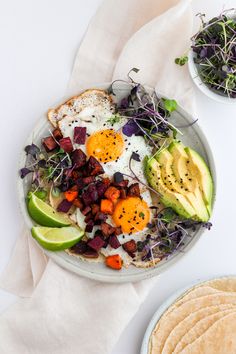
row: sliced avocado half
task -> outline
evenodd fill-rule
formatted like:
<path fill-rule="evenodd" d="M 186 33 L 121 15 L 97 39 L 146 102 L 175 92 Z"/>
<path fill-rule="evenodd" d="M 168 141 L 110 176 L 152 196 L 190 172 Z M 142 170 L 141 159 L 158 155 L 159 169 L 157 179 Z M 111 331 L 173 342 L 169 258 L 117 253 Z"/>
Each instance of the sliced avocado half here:
<path fill-rule="evenodd" d="M 188 147 L 186 147 L 180 142 L 175 140 L 170 144 L 168 148 L 164 149 L 157 154 L 155 158 L 146 158 L 145 163 L 145 173 L 148 181 L 152 188 L 159 192 L 161 196 L 160 201 L 166 206 L 171 207 L 180 215 L 186 218 L 192 218 L 201 221 L 207 221 L 211 214 L 212 209 L 213 187 L 213 181 L 208 167 L 202 157 L 196 152 Z"/>
<path fill-rule="evenodd" d="M 201 192 L 202 192 L 205 203 L 209 212 L 210 215 L 212 211 L 213 193 L 214 191 L 213 180 L 209 169 L 203 158 L 194 150 L 186 146 L 185 150 L 188 156 L 190 162 L 189 165 L 189 169 L 198 181 Z"/>
<path fill-rule="evenodd" d="M 170 207 L 176 211 L 177 213 L 185 218 L 195 218 L 196 213 L 192 206 L 182 194 L 174 192 L 167 188 L 162 179 L 160 165 L 158 161 L 154 158 L 150 158 L 146 157 L 145 162 L 145 174 L 148 181 L 152 188 L 159 192 L 161 196 L 160 199 L 162 203 L 166 206 Z"/>
<path fill-rule="evenodd" d="M 182 164 L 178 162 L 175 167 L 176 160 L 171 153 L 167 149 L 163 149 L 157 156 L 156 158 L 160 165 L 162 179 L 166 187 L 172 191 L 172 192 L 176 192 L 182 194 L 191 205 L 195 211 L 196 216 L 198 220 L 206 221 L 210 218 L 206 207 L 204 202 L 202 194 L 197 183 L 192 184 L 190 187 L 179 180 L 173 171 L 177 171 L 179 177 L 183 171 L 179 171 L 179 169 Z M 193 181 L 194 179 L 190 172 L 186 170 L 186 174 L 188 174 L 187 180 Z M 191 192 L 193 185 L 196 185 L 195 189 Z M 180 159 L 177 160 L 180 161 Z"/>

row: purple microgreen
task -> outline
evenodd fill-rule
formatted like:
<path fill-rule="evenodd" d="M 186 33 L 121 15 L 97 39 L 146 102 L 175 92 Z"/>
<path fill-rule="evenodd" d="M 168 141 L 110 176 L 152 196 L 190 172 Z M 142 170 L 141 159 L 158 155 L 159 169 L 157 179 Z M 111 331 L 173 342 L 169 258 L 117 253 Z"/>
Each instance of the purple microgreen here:
<path fill-rule="evenodd" d="M 122 130 L 123 134 L 129 137 L 131 137 L 133 135 L 138 133 L 140 129 L 139 128 L 135 121 L 130 121 L 132 120 L 128 121 L 123 127 Z"/>
<path fill-rule="evenodd" d="M 20 176 L 22 179 L 30 173 L 33 172 L 33 171 L 25 167 L 21 169 L 20 170 Z"/>
<path fill-rule="evenodd" d="M 36 159 L 37 155 L 39 154 L 40 150 L 36 145 L 32 143 L 31 145 L 27 145 L 25 148 L 25 151 L 27 155 L 31 155 L 32 157 Z"/>

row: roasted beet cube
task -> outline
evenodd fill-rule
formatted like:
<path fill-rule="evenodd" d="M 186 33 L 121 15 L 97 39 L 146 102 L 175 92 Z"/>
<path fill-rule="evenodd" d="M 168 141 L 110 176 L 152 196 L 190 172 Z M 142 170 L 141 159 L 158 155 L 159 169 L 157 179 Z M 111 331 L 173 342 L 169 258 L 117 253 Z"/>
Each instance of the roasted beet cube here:
<path fill-rule="evenodd" d="M 93 219 L 93 217 L 92 213 L 88 213 L 85 218 L 84 220 L 86 224 L 87 223 L 91 220 Z"/>
<path fill-rule="evenodd" d="M 58 205 L 57 210 L 57 211 L 67 213 L 73 204 L 73 203 L 68 201 L 65 199 Z"/>
<path fill-rule="evenodd" d="M 106 221 L 107 217 L 107 215 L 102 212 L 98 211 L 95 216 L 94 219 L 96 221 Z"/>
<path fill-rule="evenodd" d="M 100 208 L 101 207 L 97 204 L 92 204 L 91 207 L 91 211 L 93 215 L 95 215 L 99 212 Z"/>
<path fill-rule="evenodd" d="M 125 188 L 121 188 L 120 191 L 120 198 L 122 199 L 126 199 L 127 195 L 126 189 Z"/>
<path fill-rule="evenodd" d="M 99 236 L 95 236 L 94 238 L 88 241 L 88 245 L 93 249 L 96 251 L 98 251 L 103 247 L 105 243 L 103 239 Z"/>
<path fill-rule="evenodd" d="M 86 136 L 86 127 L 75 127 L 74 130 L 74 142 L 78 144 L 85 144 Z"/>
<path fill-rule="evenodd" d="M 85 186 L 84 181 L 83 183 L 83 179 L 84 178 L 80 177 L 79 178 L 75 180 L 75 182 L 79 190 L 82 190 Z"/>
<path fill-rule="evenodd" d="M 121 234 L 122 234 L 122 230 L 121 227 L 115 227 L 115 235 L 117 236 Z"/>
<path fill-rule="evenodd" d="M 89 258 L 98 258 L 99 256 L 98 252 L 93 249 L 89 247 L 83 255 L 84 257 Z"/>
<path fill-rule="evenodd" d="M 94 225 L 94 224 L 93 220 L 89 220 L 85 228 L 85 232 L 89 233 L 92 232 Z"/>
<path fill-rule="evenodd" d="M 119 248 L 121 244 L 120 243 L 116 235 L 111 235 L 109 238 L 109 243 L 111 247 L 115 249 Z"/>
<path fill-rule="evenodd" d="M 140 192 L 139 183 L 135 183 L 131 185 L 128 188 L 127 195 L 131 197 L 140 197 Z"/>
<path fill-rule="evenodd" d="M 87 176 L 89 177 L 84 177 L 83 180 L 84 185 L 87 185 L 94 182 L 95 180 L 95 176 Z"/>
<path fill-rule="evenodd" d="M 87 167 L 86 172 L 88 176 L 96 176 L 104 173 L 103 167 L 102 166 L 96 158 L 92 156 L 91 155 L 87 163 Z"/>
<path fill-rule="evenodd" d="M 57 148 L 58 146 L 57 142 L 56 142 L 52 136 L 48 136 L 48 137 L 42 139 L 42 143 L 44 147 L 47 152 L 50 152 Z"/>
<path fill-rule="evenodd" d="M 82 200 L 80 198 L 76 198 L 73 202 L 73 206 L 74 204 L 77 208 L 81 209 L 83 206 Z"/>
<path fill-rule="evenodd" d="M 82 214 L 86 216 L 89 212 L 90 214 L 91 208 L 88 206 L 87 206 L 82 210 Z"/>
<path fill-rule="evenodd" d="M 103 197 L 104 194 L 108 188 L 108 185 L 100 181 L 99 181 L 95 183 L 98 195 L 98 199 L 99 198 Z"/>
<path fill-rule="evenodd" d="M 82 194 L 82 198 L 86 206 L 89 205 L 89 206 L 98 200 L 98 195 L 97 190 L 95 184 L 90 184 L 87 189 Z"/>
<path fill-rule="evenodd" d="M 67 138 L 63 138 L 59 140 L 59 144 L 61 148 L 62 149 L 66 152 L 69 153 L 73 151 L 73 147 L 70 137 L 65 137 Z"/>
<path fill-rule="evenodd" d="M 127 252 L 129 253 L 133 253 L 137 251 L 137 246 L 135 240 L 134 241 L 133 239 L 123 244 L 122 245 L 123 249 Z"/>
<path fill-rule="evenodd" d="M 124 179 L 124 177 L 122 173 L 118 172 L 116 172 L 113 176 L 114 183 L 119 183 L 123 181 Z"/>
<path fill-rule="evenodd" d="M 106 237 L 107 237 L 113 234 L 114 234 L 115 230 L 115 228 L 109 224 L 105 222 L 102 222 L 101 225 L 101 230 L 105 238 Z"/>
<path fill-rule="evenodd" d="M 128 182 L 130 181 L 126 180 L 123 180 L 120 182 L 113 182 L 113 185 L 117 187 L 126 188 L 128 186 Z"/>
<path fill-rule="evenodd" d="M 77 167 L 75 168 L 79 168 L 85 165 L 86 163 L 86 155 L 81 149 L 78 149 L 74 150 L 71 157 L 72 159 L 73 164 Z"/>
<path fill-rule="evenodd" d="M 71 176 L 73 180 L 78 180 L 76 179 L 81 178 L 82 175 L 80 171 L 74 170 L 73 170 L 71 174 Z"/>
<path fill-rule="evenodd" d="M 63 138 L 63 136 L 59 128 L 55 128 L 57 129 L 54 129 L 52 133 L 55 139 L 58 141 Z"/>
<path fill-rule="evenodd" d="M 79 241 L 79 242 L 72 247 L 71 246 L 71 250 L 73 253 L 80 254 L 84 254 L 82 253 L 86 252 L 87 248 L 88 248 L 87 246 L 87 242 L 83 241 Z"/>

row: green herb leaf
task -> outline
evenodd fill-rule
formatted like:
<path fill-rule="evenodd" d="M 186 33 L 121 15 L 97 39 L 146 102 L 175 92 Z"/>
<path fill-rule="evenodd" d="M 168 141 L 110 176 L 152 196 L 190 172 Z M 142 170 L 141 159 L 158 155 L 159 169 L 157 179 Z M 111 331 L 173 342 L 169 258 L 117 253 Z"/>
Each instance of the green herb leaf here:
<path fill-rule="evenodd" d="M 107 121 L 108 122 L 113 126 L 115 123 L 119 123 L 121 120 L 121 116 L 118 114 L 114 114 L 116 115 L 112 115 Z"/>
<path fill-rule="evenodd" d="M 176 110 L 177 108 L 177 102 L 175 100 L 171 99 L 164 99 L 163 97 L 164 106 L 166 110 L 170 113 Z"/>
<path fill-rule="evenodd" d="M 176 216 L 176 213 L 172 210 L 174 209 L 169 208 L 165 210 L 164 211 L 162 215 L 161 220 L 166 222 L 168 223 L 172 221 Z"/>
<path fill-rule="evenodd" d="M 144 218 L 145 216 L 146 215 L 142 212 L 140 212 L 139 215 L 139 217 Z"/>
<path fill-rule="evenodd" d="M 177 57 L 175 60 L 175 62 L 176 64 L 181 66 L 185 65 L 188 61 L 188 56 L 180 56 L 182 57 Z"/>

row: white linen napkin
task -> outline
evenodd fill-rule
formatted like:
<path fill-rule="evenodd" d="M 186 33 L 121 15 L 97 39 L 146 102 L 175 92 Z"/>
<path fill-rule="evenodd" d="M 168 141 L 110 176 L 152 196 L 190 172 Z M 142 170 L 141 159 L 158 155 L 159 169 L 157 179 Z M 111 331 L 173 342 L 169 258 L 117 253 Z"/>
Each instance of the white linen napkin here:
<path fill-rule="evenodd" d="M 106 284 L 80 277 L 63 269 L 47 258 L 32 240 L 28 230 L 24 230 L 18 239 L 11 259 L 0 279 L 0 286 L 6 290 L 23 297 L 0 317 L 0 354 L 40 354 L 45 353 L 56 354 L 105 354 L 110 352 L 120 334 L 140 306 L 156 279 L 151 279 L 133 284 Z M 74 67 L 67 94 L 73 94 L 96 83 L 107 82 L 117 78 L 126 78 L 128 71 L 134 66 L 141 70 L 135 75 L 136 81 L 155 87 L 169 97 L 176 98 L 184 107 L 191 109 L 193 104 L 192 85 L 186 67 L 179 67 L 174 62 L 175 57 L 182 55 L 188 47 L 192 29 L 192 14 L 189 0 L 119 0 L 105 0 L 91 21 L 77 54 Z"/>

